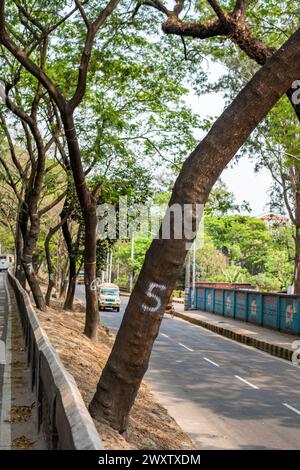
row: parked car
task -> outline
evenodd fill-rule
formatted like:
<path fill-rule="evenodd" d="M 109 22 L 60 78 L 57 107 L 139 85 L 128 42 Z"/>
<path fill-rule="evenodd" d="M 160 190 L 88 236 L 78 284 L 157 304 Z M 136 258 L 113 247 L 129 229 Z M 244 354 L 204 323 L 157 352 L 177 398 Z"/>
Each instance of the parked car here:
<path fill-rule="evenodd" d="M 80 284 L 84 284 L 84 271 L 82 270 L 80 271 L 79 272 L 77 278 L 77 283 Z"/>
<path fill-rule="evenodd" d="M 0 272 L 6 271 L 11 267 L 13 266 L 13 256 L 8 254 L 1 254 L 0 257 Z"/>
<path fill-rule="evenodd" d="M 120 293 L 119 288 L 117 285 L 110 283 L 104 283 L 99 285 L 98 302 L 99 310 L 105 310 L 108 308 L 115 310 L 119 312 L 120 310 Z"/>

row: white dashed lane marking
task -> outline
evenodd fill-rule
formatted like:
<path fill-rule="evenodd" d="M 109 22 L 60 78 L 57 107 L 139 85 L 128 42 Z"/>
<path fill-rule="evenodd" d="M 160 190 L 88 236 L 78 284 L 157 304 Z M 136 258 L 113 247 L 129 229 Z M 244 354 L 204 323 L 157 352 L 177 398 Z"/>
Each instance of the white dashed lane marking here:
<path fill-rule="evenodd" d="M 246 384 L 255 389 L 259 389 L 260 388 L 250 382 L 237 375 L 235 375 L 236 378 Z"/>
<path fill-rule="evenodd" d="M 203 359 L 208 362 L 217 367 L 220 367 L 219 364 L 218 364 L 215 362 L 205 357 Z"/>
<path fill-rule="evenodd" d="M 191 352 L 194 352 L 194 350 L 181 343 L 178 343 L 180 346 Z"/>
<path fill-rule="evenodd" d="M 283 403 L 283 407 L 284 406 L 297 414 L 300 415 L 300 411 L 295 408 L 292 406 L 286 403 Z"/>

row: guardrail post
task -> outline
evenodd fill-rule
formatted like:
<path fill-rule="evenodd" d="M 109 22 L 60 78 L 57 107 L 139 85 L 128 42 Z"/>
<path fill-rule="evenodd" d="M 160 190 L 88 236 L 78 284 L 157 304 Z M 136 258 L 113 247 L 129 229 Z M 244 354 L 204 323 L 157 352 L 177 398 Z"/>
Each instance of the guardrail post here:
<path fill-rule="evenodd" d="M 222 314 L 224 317 L 225 313 L 225 289 L 222 289 Z"/>
<path fill-rule="evenodd" d="M 233 316 L 234 320 L 236 318 L 236 314 L 237 294 L 236 290 L 234 290 L 233 293 Z"/>
<path fill-rule="evenodd" d="M 277 320 L 276 318 L 277 329 L 280 330 L 281 308 L 281 299 L 279 295 L 278 294 L 277 301 Z"/>
<path fill-rule="evenodd" d="M 212 293 L 213 291 L 212 298 L 212 310 L 215 314 L 215 288 L 213 288 Z"/>
<path fill-rule="evenodd" d="M 264 304 L 263 303 L 263 294 L 260 294 L 259 305 L 260 303 L 260 308 L 261 316 L 260 325 L 263 325 L 264 312 L 263 311 Z"/>
<path fill-rule="evenodd" d="M 248 322 L 249 318 L 248 308 L 249 298 L 249 292 L 246 292 L 246 299 L 245 304 L 246 304 L 245 306 L 246 310 L 245 317 L 245 321 Z"/>

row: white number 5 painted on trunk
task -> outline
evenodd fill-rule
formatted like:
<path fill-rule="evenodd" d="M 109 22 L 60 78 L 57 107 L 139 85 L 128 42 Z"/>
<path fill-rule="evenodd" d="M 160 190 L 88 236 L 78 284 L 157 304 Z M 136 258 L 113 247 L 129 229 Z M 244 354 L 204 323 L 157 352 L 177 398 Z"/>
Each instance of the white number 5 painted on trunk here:
<path fill-rule="evenodd" d="M 153 301 L 154 305 L 150 306 L 145 303 L 142 305 L 142 309 L 147 312 L 156 313 L 154 312 L 160 311 L 159 310 L 161 306 L 161 300 L 159 295 L 153 292 L 155 290 L 160 291 L 160 293 L 164 292 L 166 290 L 166 286 L 154 282 L 149 284 L 149 288 L 146 292 L 147 298 Z"/>

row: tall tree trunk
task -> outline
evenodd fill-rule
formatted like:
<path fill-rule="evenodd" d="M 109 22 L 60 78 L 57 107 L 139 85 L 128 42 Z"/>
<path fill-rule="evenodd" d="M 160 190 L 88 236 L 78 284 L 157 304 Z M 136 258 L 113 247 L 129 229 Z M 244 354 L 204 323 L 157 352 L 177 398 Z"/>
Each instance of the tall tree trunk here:
<path fill-rule="evenodd" d="M 76 258 L 69 254 L 69 279 L 67 292 L 66 297 L 63 308 L 66 310 L 71 310 L 73 309 L 73 305 L 75 293 L 76 285 L 76 276 L 77 272 L 76 267 Z"/>
<path fill-rule="evenodd" d="M 31 290 L 37 308 L 43 311 L 46 311 L 46 305 L 33 265 L 33 254 L 36 247 L 38 237 L 40 229 L 40 225 L 39 216 L 37 213 L 37 204 L 34 202 L 32 206 L 29 210 L 31 223 L 30 228 L 24 248 L 22 262 L 23 268 L 25 272 L 27 280 Z"/>
<path fill-rule="evenodd" d="M 67 258 L 61 270 L 61 281 L 59 293 L 59 298 L 65 298 L 68 286 L 68 281 L 67 276 L 69 263 Z"/>
<path fill-rule="evenodd" d="M 61 227 L 65 221 L 64 219 L 54 227 L 49 230 L 47 235 L 45 241 L 44 245 L 45 249 L 47 265 L 48 275 L 48 284 L 47 291 L 45 297 L 45 301 L 47 306 L 50 306 L 50 302 L 52 290 L 55 285 L 55 270 L 52 261 L 50 250 L 50 242 L 52 238 L 58 231 Z"/>
<path fill-rule="evenodd" d="M 85 285 L 86 307 L 86 316 L 85 321 L 84 334 L 94 341 L 97 337 L 97 329 L 99 322 L 99 317 L 97 291 L 94 287 L 96 282 L 96 239 L 97 217 L 96 211 L 97 203 L 97 196 L 88 190 L 83 169 L 80 150 L 72 112 L 66 107 L 65 111 L 61 113 L 65 134 L 67 141 L 70 163 L 74 180 L 76 191 L 83 215 L 85 232 L 84 237 L 84 273 Z"/>
<path fill-rule="evenodd" d="M 96 392 L 90 405 L 91 414 L 96 418 L 103 417 L 109 421 L 112 427 L 122 432 L 127 429 L 129 413 L 138 391 L 142 379 L 147 369 L 154 341 L 157 336 L 166 305 L 179 275 L 187 253 L 188 238 L 176 239 L 172 232 L 170 240 L 154 239 L 146 255 L 145 260 L 127 307 L 112 350 L 97 387 Z M 185 204 L 193 204 L 192 214 L 195 223 L 195 204 L 205 204 L 211 189 L 223 170 L 259 123 L 287 90 L 295 79 L 300 76 L 300 28 L 287 42 L 257 73 L 215 123 L 208 134 L 186 160 L 173 188 L 170 205 L 179 204 L 183 210 Z"/>
<path fill-rule="evenodd" d="M 62 225 L 62 231 L 67 249 L 69 262 L 69 276 L 67 292 L 63 308 L 66 310 L 72 310 L 74 301 L 76 287 L 77 271 L 77 260 L 80 246 L 81 228 L 79 224 L 76 239 L 74 244 L 73 242 L 69 227 L 68 220 L 66 220 Z M 66 206 L 61 213 L 62 218 L 69 212 Z"/>
<path fill-rule="evenodd" d="M 98 298 L 96 284 L 96 232 L 97 224 L 96 203 L 94 202 L 84 211 L 85 233 L 84 260 L 84 275 L 86 299 L 86 318 L 84 332 L 89 338 L 96 339 L 97 329 L 99 322 Z"/>

